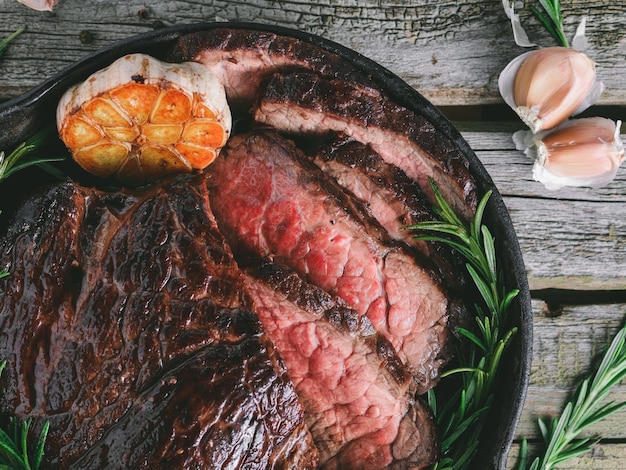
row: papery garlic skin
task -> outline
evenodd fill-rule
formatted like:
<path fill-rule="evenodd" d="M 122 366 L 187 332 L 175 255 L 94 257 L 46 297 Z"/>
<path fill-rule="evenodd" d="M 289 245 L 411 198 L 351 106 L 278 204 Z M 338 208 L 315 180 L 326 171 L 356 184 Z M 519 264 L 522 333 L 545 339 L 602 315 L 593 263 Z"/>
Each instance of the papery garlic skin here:
<path fill-rule="evenodd" d="M 39 11 L 52 11 L 54 7 L 58 4 L 58 0 L 16 0 L 20 3 L 32 9 Z"/>
<path fill-rule="evenodd" d="M 214 160 L 230 135 L 232 120 L 223 85 L 206 67 L 194 62 L 167 64 L 145 54 L 130 54 L 117 60 L 107 67 L 93 74 L 85 81 L 67 90 L 57 105 L 57 127 L 61 138 L 77 163 L 87 171 L 97 176 L 114 179 L 125 184 L 141 184 L 172 174 L 202 169 Z"/>
<path fill-rule="evenodd" d="M 571 116 L 579 113 L 597 101 L 605 86 L 597 80 L 594 62 L 584 53 L 563 47 L 552 47 L 524 53 L 511 61 L 500 74 L 499 85 L 500 92 L 505 101 L 534 133 L 554 128 Z"/>
<path fill-rule="evenodd" d="M 596 188 L 604 186 L 613 180 L 621 163 L 624 159 L 624 144 L 620 137 L 621 122 L 599 117 L 569 120 L 551 131 L 543 132 L 535 136 L 533 146 L 526 149 L 526 154 L 535 158 L 533 176 L 535 180 L 541 182 L 549 189 L 555 190 L 564 187 L 589 187 Z"/>

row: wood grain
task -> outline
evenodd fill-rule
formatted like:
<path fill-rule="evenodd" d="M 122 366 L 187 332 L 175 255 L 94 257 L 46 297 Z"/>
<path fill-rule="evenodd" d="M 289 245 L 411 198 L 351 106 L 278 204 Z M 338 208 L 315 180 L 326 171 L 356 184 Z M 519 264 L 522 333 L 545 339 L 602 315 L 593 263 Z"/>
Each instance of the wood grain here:
<path fill-rule="evenodd" d="M 0 76 L 0 100 L 17 96 L 87 54 L 116 41 L 163 26 L 220 20 L 249 21 L 286 26 L 322 35 L 362 53 L 396 73 L 437 105 L 501 103 L 497 89 L 498 75 L 507 62 L 524 51 L 513 42 L 510 25 L 504 14 L 500 1 L 468 0 L 461 2 L 454 0 L 408 2 L 396 0 L 386 2 L 343 0 L 325 1 L 291 0 L 230 0 L 148 2 L 144 0 L 82 1 L 61 0 L 52 14 L 33 11 L 13 0 L 0 0 L 0 35 L 5 36 L 20 26 L 26 26 L 27 30 L 10 48 L 2 62 L 3 72 Z M 626 60 L 626 31 L 622 26 L 626 18 L 622 9 L 608 5 L 605 0 L 572 0 L 562 3 L 568 36 L 572 37 L 583 14 L 588 20 L 589 53 L 598 64 L 598 74 L 608 87 L 600 103 L 626 105 Z M 554 41 L 544 33 L 528 9 L 524 7 L 518 11 L 530 36 L 543 46 L 554 45 Z"/>
<path fill-rule="evenodd" d="M 538 417 L 548 421 L 559 415 L 567 401 L 571 399 L 576 388 L 584 376 L 589 374 L 626 318 L 626 303 L 598 305 L 563 305 L 557 316 L 546 316 L 544 303 L 536 299 L 533 303 L 534 317 L 534 336 L 533 359 L 529 388 L 523 413 L 517 431 L 517 441 L 509 456 L 509 468 L 513 468 L 519 451 L 519 442 L 524 438 L 535 444 L 530 447 L 530 455 L 537 455 L 541 450 L 541 439 L 537 422 Z M 626 419 L 626 409 L 608 418 L 591 426 L 582 433 L 581 437 L 602 437 L 603 441 L 595 445 L 592 451 L 581 457 L 568 462 L 560 468 L 577 469 L 581 468 L 604 469 L 621 469 L 626 459 L 626 430 L 623 424 Z M 607 400 L 618 402 L 626 401 L 626 384 L 620 384 L 614 388 Z"/>
<path fill-rule="evenodd" d="M 515 150 L 510 133 L 466 132 L 462 134 L 481 160 L 503 196 L 511 217 L 523 252 L 531 289 L 626 290 L 626 170 L 620 169 L 614 181 L 606 187 L 598 189 L 584 188 L 566 188 L 552 192 L 531 178 L 533 161 L 522 152 Z"/>

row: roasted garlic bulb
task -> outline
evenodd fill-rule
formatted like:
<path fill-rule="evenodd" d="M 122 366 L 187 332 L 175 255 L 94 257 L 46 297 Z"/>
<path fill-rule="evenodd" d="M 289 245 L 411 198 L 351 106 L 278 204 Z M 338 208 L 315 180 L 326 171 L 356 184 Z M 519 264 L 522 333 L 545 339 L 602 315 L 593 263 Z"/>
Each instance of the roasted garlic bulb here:
<path fill-rule="evenodd" d="M 190 62 L 179 64 L 167 64 L 145 54 L 130 54 L 119 59 L 106 68 L 94 73 L 85 81 L 69 89 L 62 97 L 57 108 L 57 126 L 61 138 L 79 165 L 96 176 L 109 177 L 126 184 L 141 184 L 172 174 L 203 169 L 214 160 L 230 135 L 232 118 L 223 87 L 217 78 L 201 64 Z"/>

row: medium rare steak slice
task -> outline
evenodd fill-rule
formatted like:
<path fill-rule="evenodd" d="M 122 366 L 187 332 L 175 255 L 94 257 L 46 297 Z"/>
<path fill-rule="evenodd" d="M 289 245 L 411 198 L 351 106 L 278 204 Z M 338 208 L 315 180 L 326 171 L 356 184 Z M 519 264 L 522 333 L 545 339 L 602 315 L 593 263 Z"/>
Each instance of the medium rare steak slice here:
<path fill-rule="evenodd" d="M 417 183 L 397 167 L 386 162 L 370 146 L 350 138 L 340 137 L 321 147 L 311 156 L 315 164 L 334 179 L 340 185 L 360 199 L 393 239 L 405 242 L 414 247 L 431 261 L 447 285 L 457 293 L 463 294 L 467 285 L 466 280 L 464 262 L 461 257 L 441 243 L 416 240 L 414 231 L 404 230 L 404 227 L 426 221 L 437 220 L 431 205 Z"/>
<path fill-rule="evenodd" d="M 51 423 L 45 451 L 48 468 L 267 468 L 316 467 L 317 451 L 303 423 L 303 410 L 282 363 L 265 334 L 243 291 L 243 278 L 211 214 L 204 178 L 185 176 L 136 192 L 108 193 L 67 183 L 54 186 L 23 204 L 0 242 L 0 268 L 8 268 L 10 275 L 0 280 L 0 357 L 9 361 L 1 379 L 0 412 L 33 418 L 38 429 L 46 419 Z"/>
<path fill-rule="evenodd" d="M 361 315 L 367 315 L 377 330 L 387 337 L 414 374 L 422 392 L 433 386 L 444 363 L 449 359 L 448 342 L 448 299 L 442 287 L 405 247 L 392 242 L 378 223 L 355 209 L 359 204 L 301 153 L 293 143 L 274 134 L 258 132 L 233 137 L 221 157 L 209 168 L 213 177 L 209 181 L 213 210 L 220 226 L 237 256 L 272 256 L 279 263 L 289 266 L 310 282 L 342 298 Z"/>
<path fill-rule="evenodd" d="M 432 199 L 432 190 L 427 178 L 432 177 L 453 207 L 469 221 L 477 204 L 476 186 L 469 171 L 469 163 L 454 143 L 435 128 L 426 118 L 390 101 L 377 90 L 348 80 L 324 78 L 313 73 L 295 72 L 288 74 L 275 74 L 268 83 L 258 102 L 254 116 L 256 121 L 272 126 L 282 132 L 318 135 L 331 131 L 340 132 L 370 146 L 386 161 L 402 169 L 408 176 L 417 181 L 424 192 Z"/>
<path fill-rule="evenodd" d="M 255 100 L 263 81 L 277 71 L 310 70 L 325 76 L 343 78 L 366 83 L 371 83 L 368 77 L 339 56 L 300 39 L 252 29 L 217 28 L 184 35 L 179 39 L 170 56 L 171 61 L 196 61 L 205 64 L 220 80 L 224 84 L 229 103 L 237 110 L 248 110 Z"/>
<path fill-rule="evenodd" d="M 265 330 L 284 360 L 290 377 L 305 408 L 306 421 L 320 452 L 320 467 L 337 469 L 356 468 L 378 469 L 391 468 L 422 468 L 436 461 L 438 447 L 434 422 L 428 408 L 420 401 L 415 401 L 410 390 L 411 382 L 390 344 L 376 332 L 369 321 L 322 290 L 303 281 L 292 271 L 274 264 L 265 262 L 249 271 L 247 286 Z"/>

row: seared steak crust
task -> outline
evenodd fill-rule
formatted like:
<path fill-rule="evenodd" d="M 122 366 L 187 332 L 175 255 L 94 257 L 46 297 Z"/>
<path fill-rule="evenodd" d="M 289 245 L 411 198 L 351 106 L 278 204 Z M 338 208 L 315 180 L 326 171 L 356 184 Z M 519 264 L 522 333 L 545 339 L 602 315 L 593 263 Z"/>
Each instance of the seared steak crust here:
<path fill-rule="evenodd" d="M 247 110 L 256 98 L 262 83 L 273 73 L 300 70 L 310 70 L 325 76 L 352 80 L 365 83 L 372 83 L 368 77 L 339 56 L 305 41 L 264 31 L 244 29 L 219 28 L 187 34 L 179 39 L 169 58 L 173 61 L 196 61 L 205 64 L 224 84 L 230 104 L 238 110 Z"/>
<path fill-rule="evenodd" d="M 0 357 L 9 361 L 2 377 L 1 411 L 35 419 L 38 428 L 45 418 L 52 424 L 45 448 L 51 468 L 108 468 L 122 464 L 127 468 L 219 468 L 227 463 L 234 468 L 288 468 L 295 462 L 304 469 L 316 467 L 317 450 L 303 424 L 303 409 L 281 361 L 250 308 L 249 299 L 242 294 L 243 278 L 211 215 L 204 178 L 182 177 L 142 191 L 107 193 L 69 183 L 55 186 L 25 204 L 15 217 L 6 236 L 0 242 L 0 258 L 11 274 L 0 281 Z"/>
<path fill-rule="evenodd" d="M 293 143 L 274 134 L 258 132 L 233 137 L 221 158 L 210 167 L 211 174 L 210 189 L 214 212 L 221 229 L 239 258 L 272 256 L 278 263 L 291 267 L 309 282 L 337 295 L 361 315 L 367 315 L 375 328 L 388 338 L 416 377 L 420 393 L 433 386 L 441 367 L 449 359 L 448 342 L 448 300 L 444 289 L 404 246 L 393 242 L 377 222 L 355 208 L 362 206 L 304 156 Z"/>
<path fill-rule="evenodd" d="M 269 81 L 256 106 L 255 121 L 275 127 L 279 131 L 301 135 L 321 135 L 330 131 L 342 133 L 370 146 L 386 161 L 402 169 L 408 176 L 416 181 L 432 201 L 432 192 L 428 178 L 433 178 L 450 203 L 469 220 L 477 204 L 476 187 L 470 173 L 468 161 L 451 140 L 436 130 L 432 123 L 424 117 L 389 100 L 377 89 L 347 80 L 325 78 L 313 73 L 295 72 L 287 74 L 275 74 Z"/>
<path fill-rule="evenodd" d="M 323 468 L 365 468 L 372 469 L 395 468 L 421 468 L 436 461 L 438 447 L 434 422 L 427 407 L 420 401 L 415 401 L 411 388 L 410 376 L 402 366 L 390 344 L 376 332 L 367 318 L 359 316 L 342 302 L 316 287 L 306 283 L 292 271 L 272 263 L 264 262 L 257 267 L 250 269 L 247 286 L 263 325 L 284 360 L 290 377 L 305 408 L 306 421 L 320 452 L 320 463 Z"/>

